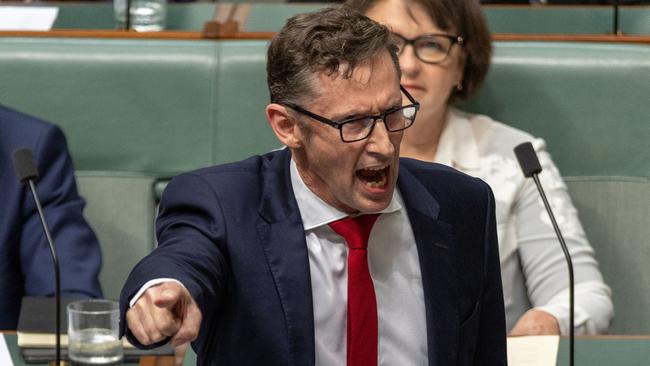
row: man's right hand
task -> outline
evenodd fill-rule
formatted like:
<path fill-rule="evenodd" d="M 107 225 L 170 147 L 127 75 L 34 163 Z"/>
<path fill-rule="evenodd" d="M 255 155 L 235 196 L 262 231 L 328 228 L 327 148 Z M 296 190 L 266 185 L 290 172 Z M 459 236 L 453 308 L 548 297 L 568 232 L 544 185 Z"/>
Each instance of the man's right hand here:
<path fill-rule="evenodd" d="M 144 345 L 151 345 L 170 337 L 170 344 L 174 347 L 195 340 L 198 335 L 202 317 L 201 312 L 187 289 L 175 282 L 165 282 L 148 289 L 127 312 L 126 316 L 128 327 L 137 340 Z"/>

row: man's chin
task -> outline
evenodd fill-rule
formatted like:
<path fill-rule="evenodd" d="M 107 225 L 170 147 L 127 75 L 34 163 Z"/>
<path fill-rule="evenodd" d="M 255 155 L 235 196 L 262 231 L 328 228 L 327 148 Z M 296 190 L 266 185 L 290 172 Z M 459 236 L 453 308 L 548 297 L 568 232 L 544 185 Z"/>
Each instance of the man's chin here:
<path fill-rule="evenodd" d="M 384 210 L 390 203 L 392 199 L 392 195 L 394 190 L 380 195 L 374 195 L 371 197 L 364 197 L 360 201 L 357 209 L 362 213 L 369 213 L 378 212 Z"/>

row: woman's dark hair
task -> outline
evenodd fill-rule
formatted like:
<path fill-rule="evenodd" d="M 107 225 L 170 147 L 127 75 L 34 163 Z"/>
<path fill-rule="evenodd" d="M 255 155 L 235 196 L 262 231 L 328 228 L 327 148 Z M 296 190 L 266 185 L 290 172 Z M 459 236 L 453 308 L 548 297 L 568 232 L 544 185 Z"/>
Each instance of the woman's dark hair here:
<path fill-rule="evenodd" d="M 315 97 L 312 85 L 313 75 L 319 72 L 330 74 L 339 72 L 341 66 L 345 67 L 342 77 L 349 78 L 358 64 L 375 56 L 385 50 L 390 53 L 399 79 L 400 73 L 397 51 L 388 28 L 345 6 L 329 7 L 316 12 L 297 15 L 289 19 L 284 27 L 271 41 L 267 54 L 267 81 L 272 102 L 277 103 L 297 100 L 306 97 Z"/>
<path fill-rule="evenodd" d="M 451 97 L 452 100 L 466 100 L 482 85 L 489 68 L 492 48 L 490 34 L 478 0 L 403 0 L 406 5 L 413 4 L 420 4 L 427 12 L 429 16 L 440 29 L 449 32 L 453 32 L 463 37 L 464 41 L 465 65 L 463 72 L 462 90 L 455 90 Z M 372 7 L 384 0 L 347 0 L 346 5 L 365 14 Z"/>

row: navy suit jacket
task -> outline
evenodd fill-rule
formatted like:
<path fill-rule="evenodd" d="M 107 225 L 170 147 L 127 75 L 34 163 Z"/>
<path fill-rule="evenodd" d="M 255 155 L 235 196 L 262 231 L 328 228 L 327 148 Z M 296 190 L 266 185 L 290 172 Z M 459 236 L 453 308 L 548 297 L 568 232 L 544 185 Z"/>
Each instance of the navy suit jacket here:
<path fill-rule="evenodd" d="M 54 272 L 51 255 L 32 196 L 28 188 L 17 179 L 11 161 L 13 151 L 20 148 L 31 148 L 40 174 L 36 186 L 59 257 L 62 295 L 70 297 L 102 297 L 98 278 L 101 262 L 100 247 L 94 234 L 82 216 L 82 212 L 85 202 L 77 193 L 73 168 L 63 133 L 55 126 L 1 106 L 0 108 L 0 329 L 15 329 L 22 296 L 54 296 Z"/>
<path fill-rule="evenodd" d="M 123 327 L 127 302 L 147 280 L 169 276 L 178 279 L 187 287 L 202 311 L 203 319 L 198 339 L 193 343 L 200 365 L 313 365 L 315 357 L 314 326 L 309 262 L 303 226 L 290 181 L 290 151 L 282 150 L 237 163 L 208 168 L 174 178 L 163 195 L 157 226 L 159 247 L 135 267 L 122 292 L 121 302 Z M 398 183 L 417 242 L 425 298 L 429 365 L 506 365 L 506 335 L 492 192 L 484 182 L 439 165 L 402 158 Z M 135 337 L 123 328 L 132 342 Z"/>

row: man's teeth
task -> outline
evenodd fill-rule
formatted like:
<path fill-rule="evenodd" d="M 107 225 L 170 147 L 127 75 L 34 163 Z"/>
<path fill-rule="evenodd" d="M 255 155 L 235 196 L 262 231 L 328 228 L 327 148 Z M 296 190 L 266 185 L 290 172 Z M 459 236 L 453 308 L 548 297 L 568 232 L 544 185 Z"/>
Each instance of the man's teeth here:
<path fill-rule="evenodd" d="M 388 171 L 387 167 L 378 167 L 376 168 L 367 168 L 360 171 L 360 176 L 369 187 L 374 188 L 380 188 L 386 185 L 387 179 Z"/>
<path fill-rule="evenodd" d="M 385 186 L 387 177 L 385 176 L 387 175 L 382 175 L 381 179 L 378 181 L 366 181 L 366 184 L 372 188 L 380 188 Z"/>

